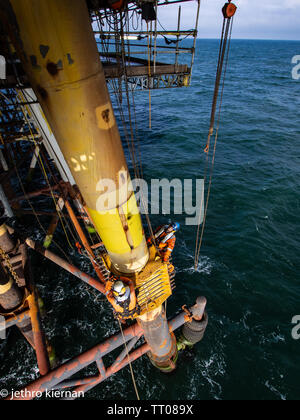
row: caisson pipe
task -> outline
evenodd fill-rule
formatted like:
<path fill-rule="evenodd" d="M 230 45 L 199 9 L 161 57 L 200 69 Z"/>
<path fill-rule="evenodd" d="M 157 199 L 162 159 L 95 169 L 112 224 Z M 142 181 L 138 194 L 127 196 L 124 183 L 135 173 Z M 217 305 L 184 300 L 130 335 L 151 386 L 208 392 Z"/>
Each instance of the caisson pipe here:
<path fill-rule="evenodd" d="M 176 368 L 177 350 L 176 339 L 174 334 L 170 332 L 169 326 L 166 318 L 166 314 L 162 306 L 153 311 L 149 312 L 138 318 L 138 322 L 143 330 L 146 341 L 150 344 L 151 350 L 149 354 L 149 357 L 151 361 L 156 367 L 165 372 L 170 372 Z"/>
<path fill-rule="evenodd" d="M 140 216 L 131 186 L 130 178 L 103 70 L 91 25 L 86 0 L 0 0 L 1 16 L 18 53 L 31 84 L 38 98 L 46 117 L 84 199 L 93 222 L 109 254 L 114 267 L 122 273 L 133 273 L 142 269 L 148 261 L 148 253 Z"/>

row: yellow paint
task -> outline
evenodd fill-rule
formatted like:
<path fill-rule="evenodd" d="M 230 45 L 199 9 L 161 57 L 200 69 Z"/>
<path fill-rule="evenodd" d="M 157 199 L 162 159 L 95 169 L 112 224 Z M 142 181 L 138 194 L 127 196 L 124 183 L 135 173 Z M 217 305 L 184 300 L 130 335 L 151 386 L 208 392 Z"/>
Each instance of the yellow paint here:
<path fill-rule="evenodd" d="M 52 130 L 90 213 L 93 223 L 110 255 L 114 267 L 121 272 L 129 273 L 142 270 L 148 259 L 148 252 L 145 240 L 140 216 L 133 193 L 123 185 L 118 176 L 123 170 L 126 174 L 125 185 L 130 184 L 126 162 L 105 78 L 93 32 L 85 0 L 21 0 L 11 0 L 12 12 L 8 19 L 13 15 L 12 26 L 17 22 L 18 38 L 21 42 L 17 49 L 30 82 L 39 100 L 47 121 Z M 102 213 L 96 203 L 106 191 L 99 192 L 97 187 L 104 178 L 116 183 L 112 193 L 124 190 L 124 201 L 117 201 L 109 213 Z M 121 220 L 119 212 L 123 215 Z"/>
<path fill-rule="evenodd" d="M 185 77 L 184 75 L 183 84 L 186 88 L 187 87 L 190 85 L 190 78 L 187 74 Z"/>
<path fill-rule="evenodd" d="M 88 211 L 92 219 L 93 223 L 108 251 L 115 254 L 121 254 L 130 253 L 131 249 L 128 243 L 123 225 L 117 208 L 105 212 L 101 212 L 88 208 Z M 128 231 L 132 239 L 134 248 L 136 248 L 140 246 L 144 239 L 144 234 L 134 194 L 128 201 L 128 202 L 122 206 L 123 213 L 126 219 L 127 225 L 129 230 Z"/>
<path fill-rule="evenodd" d="M 4 285 L 0 285 L 0 295 L 2 295 L 9 291 L 11 288 L 13 284 L 13 280 L 11 278 L 8 283 Z"/>
<path fill-rule="evenodd" d="M 3 236 L 7 231 L 6 225 L 4 224 L 3 223 L 0 227 L 0 236 Z"/>

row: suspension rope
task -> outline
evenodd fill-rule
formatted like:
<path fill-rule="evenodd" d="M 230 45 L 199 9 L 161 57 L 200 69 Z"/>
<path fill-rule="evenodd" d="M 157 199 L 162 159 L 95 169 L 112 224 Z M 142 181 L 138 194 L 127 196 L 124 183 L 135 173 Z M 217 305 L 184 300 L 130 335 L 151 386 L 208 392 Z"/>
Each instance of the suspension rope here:
<path fill-rule="evenodd" d="M 129 353 L 123 330 L 123 329 L 120 321 L 118 317 L 118 321 L 124 344 L 126 351 L 131 374 L 133 384 L 137 398 L 138 401 L 140 401 L 140 398 L 136 382 L 133 370 L 132 364 L 130 360 Z"/>
<path fill-rule="evenodd" d="M 147 37 L 148 57 L 148 81 L 149 101 L 149 129 L 153 128 L 152 127 L 151 105 L 151 89 L 150 85 L 151 75 L 151 51 L 152 39 L 152 35 L 150 39 L 149 32 L 149 24 L 147 20 Z M 152 20 L 151 22 L 151 28 L 152 30 Z M 151 34 L 152 34 L 152 32 L 151 30 Z"/>
<path fill-rule="evenodd" d="M 207 143 L 205 148 L 206 158 L 204 181 L 204 186 L 206 181 L 208 167 L 210 147 L 210 141 L 213 134 L 215 123 L 215 119 L 221 81 L 223 75 L 222 87 L 219 104 L 218 116 L 214 142 L 214 147 L 211 162 L 209 178 L 209 182 L 203 220 L 201 232 L 200 235 L 201 218 L 202 214 L 201 213 L 203 203 L 203 199 L 201 203 L 199 220 L 196 239 L 194 268 L 196 270 L 199 264 L 200 255 L 206 223 L 209 200 L 210 196 L 215 162 L 216 150 L 220 125 L 222 107 L 226 77 L 228 66 L 231 41 L 233 24 L 233 17 L 227 18 L 224 16 L 218 63 L 216 81 L 212 107 L 210 126 Z M 225 68 L 224 65 L 224 59 L 225 61 Z M 224 66 L 224 72 L 222 71 Z"/>

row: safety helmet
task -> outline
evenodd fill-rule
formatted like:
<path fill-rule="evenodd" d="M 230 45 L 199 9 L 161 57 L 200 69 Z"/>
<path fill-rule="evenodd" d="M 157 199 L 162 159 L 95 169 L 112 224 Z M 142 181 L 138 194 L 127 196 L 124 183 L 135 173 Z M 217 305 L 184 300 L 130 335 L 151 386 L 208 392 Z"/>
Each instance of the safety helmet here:
<path fill-rule="evenodd" d="M 174 231 L 179 231 L 180 227 L 180 224 L 176 222 L 173 222 L 171 226 L 173 227 Z"/>
<path fill-rule="evenodd" d="M 113 294 L 117 297 L 122 297 L 126 292 L 126 288 L 123 282 L 121 281 L 117 281 L 114 283 L 113 290 Z"/>

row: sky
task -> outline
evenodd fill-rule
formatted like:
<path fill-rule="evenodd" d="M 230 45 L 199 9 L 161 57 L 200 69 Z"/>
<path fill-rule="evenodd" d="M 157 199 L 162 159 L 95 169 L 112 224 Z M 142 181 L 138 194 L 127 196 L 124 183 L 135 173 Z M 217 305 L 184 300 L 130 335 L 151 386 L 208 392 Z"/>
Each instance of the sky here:
<path fill-rule="evenodd" d="M 300 40 L 300 0 L 235 0 L 234 2 L 238 8 L 234 23 L 233 38 L 244 39 L 259 39 Z M 221 12 L 222 8 L 226 1 L 224 0 L 202 0 L 199 25 L 199 38 L 219 38 L 223 18 Z M 160 6 L 158 17 L 162 25 L 169 30 L 177 28 L 177 21 L 178 5 Z M 182 29 L 191 29 L 195 24 L 195 17 L 197 4 L 195 0 L 182 4 Z"/>

